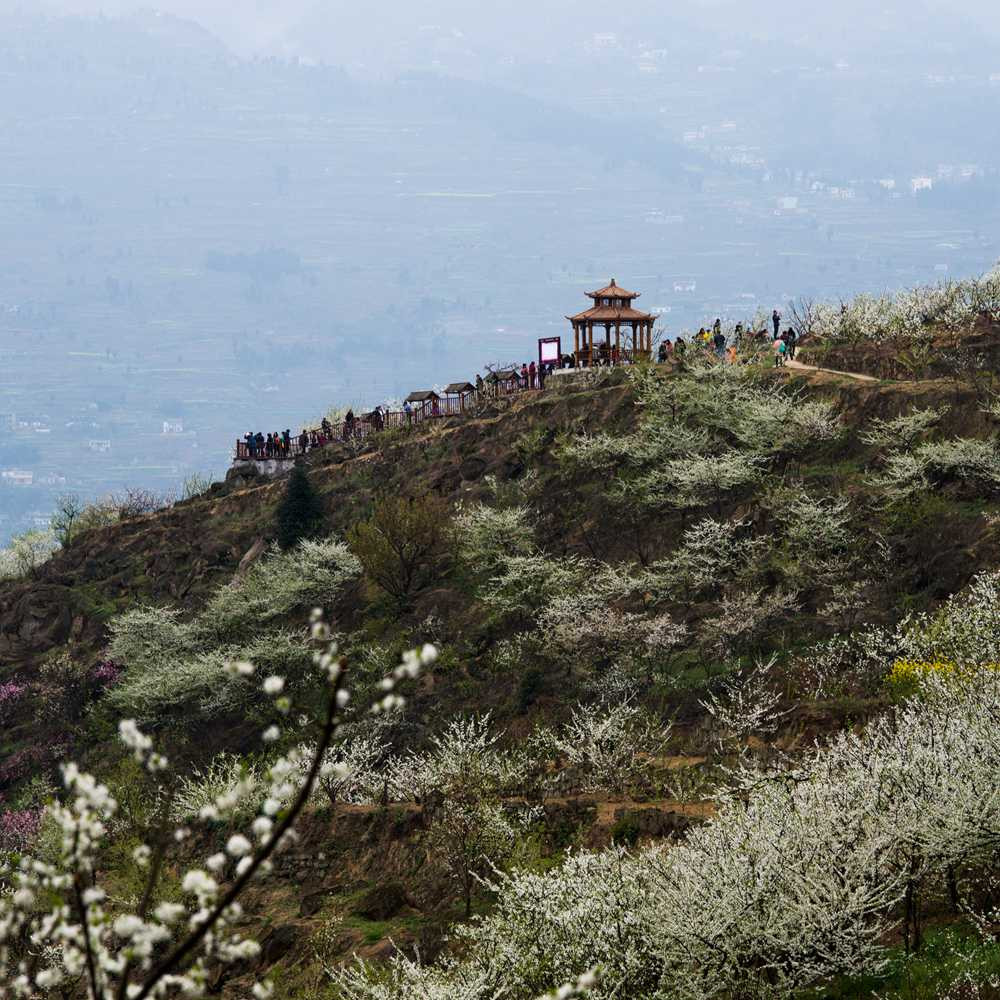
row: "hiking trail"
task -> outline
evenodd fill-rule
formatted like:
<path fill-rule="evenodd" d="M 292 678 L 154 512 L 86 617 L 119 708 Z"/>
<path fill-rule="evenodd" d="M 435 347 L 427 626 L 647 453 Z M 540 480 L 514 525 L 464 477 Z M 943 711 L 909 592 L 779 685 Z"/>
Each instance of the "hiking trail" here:
<path fill-rule="evenodd" d="M 880 381 L 875 377 L 863 374 L 847 372 L 810 365 L 794 360 L 787 360 L 784 367 L 802 371 L 822 372 L 839 375 L 861 381 L 874 383 Z"/>

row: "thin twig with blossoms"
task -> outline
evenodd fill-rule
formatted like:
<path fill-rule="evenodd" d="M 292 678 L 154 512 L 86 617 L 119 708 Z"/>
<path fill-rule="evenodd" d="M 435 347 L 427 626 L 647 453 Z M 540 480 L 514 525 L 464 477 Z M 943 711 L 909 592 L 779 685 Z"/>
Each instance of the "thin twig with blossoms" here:
<path fill-rule="evenodd" d="M 252 839 L 239 832 L 231 835 L 223 851 L 184 873 L 179 889 L 196 904 L 183 933 L 178 935 L 187 907 L 171 902 L 154 903 L 170 844 L 186 841 L 189 830 L 162 828 L 153 846 L 142 844 L 133 853 L 134 862 L 148 870 L 141 898 L 135 910 L 111 914 L 98 877 L 98 860 L 107 838 L 107 824 L 118 807 L 106 787 L 71 763 L 63 766 L 64 801 L 52 804 L 51 815 L 62 836 L 61 856 L 56 864 L 23 855 L 15 870 L 4 873 L 12 891 L 0 897 L 0 994 L 24 998 L 52 995 L 54 991 L 81 983 L 92 1000 L 142 1000 L 175 996 L 196 997 L 206 994 L 209 962 L 226 968 L 260 954 L 258 943 L 231 930 L 243 912 L 240 899 L 256 874 L 269 871 L 273 854 L 294 840 L 294 826 L 314 791 L 327 750 L 340 731 L 340 720 L 349 700 L 346 662 L 317 610 L 312 617 L 312 636 L 318 647 L 313 659 L 330 688 L 319 737 L 301 785 L 292 781 L 302 763 L 282 757 L 270 767 L 267 794 L 251 827 Z M 414 677 L 438 655 L 430 645 L 409 652 L 381 684 L 381 697 L 369 709 L 376 714 L 401 707 L 404 699 L 395 691 L 399 682 Z M 167 772 L 168 762 L 133 720 L 125 719 L 119 725 L 119 737 L 145 771 L 155 777 Z M 261 686 L 280 715 L 287 716 L 293 706 L 278 675 L 267 677 Z M 208 819 L 220 818 L 232 805 L 221 795 L 213 807 L 201 812 Z M 255 672 L 251 664 L 239 662 L 230 665 L 231 675 L 246 677 Z M 252 988 L 258 1000 L 271 996 L 271 984 L 264 980 Z M 232 864 L 234 877 L 224 892 L 216 879 Z M 164 818 L 172 811 L 169 795 L 162 806 Z M 276 727 L 270 725 L 263 736 L 273 741 Z"/>

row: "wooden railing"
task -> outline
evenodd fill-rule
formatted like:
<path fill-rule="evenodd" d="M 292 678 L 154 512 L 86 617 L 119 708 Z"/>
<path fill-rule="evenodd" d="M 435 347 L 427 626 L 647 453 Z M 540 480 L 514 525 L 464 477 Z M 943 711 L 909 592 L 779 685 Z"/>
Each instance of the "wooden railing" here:
<path fill-rule="evenodd" d="M 235 460 L 265 461 L 279 459 L 292 459 L 331 443 L 363 440 L 373 433 L 386 429 L 393 430 L 415 425 L 427 420 L 464 415 L 475 409 L 485 401 L 540 389 L 536 374 L 534 384 L 524 385 L 521 378 L 505 381 L 484 383 L 482 390 L 475 390 L 462 396 L 454 395 L 411 405 L 413 409 L 409 415 L 404 410 L 382 411 L 380 424 L 371 414 L 338 424 L 308 429 L 291 437 L 287 447 L 282 443 L 267 450 L 266 439 L 262 450 L 259 445 L 252 450 L 245 438 L 237 440 L 234 453 Z M 577 364 L 587 365 L 582 359 Z M 623 356 L 632 352 L 622 352 Z"/>

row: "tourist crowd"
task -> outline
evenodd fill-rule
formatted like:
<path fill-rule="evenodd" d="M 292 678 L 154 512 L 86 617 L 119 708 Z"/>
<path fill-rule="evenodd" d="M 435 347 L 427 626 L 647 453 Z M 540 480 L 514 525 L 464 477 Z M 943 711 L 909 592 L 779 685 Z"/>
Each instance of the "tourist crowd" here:
<path fill-rule="evenodd" d="M 766 327 L 756 330 L 746 329 L 742 323 L 737 323 L 732 334 L 728 335 L 723 331 L 721 319 L 717 318 L 710 329 L 703 327 L 691 338 L 694 348 L 707 352 L 714 352 L 719 359 L 736 362 L 746 346 L 769 350 L 773 351 L 775 367 L 781 367 L 789 360 L 794 360 L 799 334 L 790 326 L 781 331 L 781 314 L 774 309 L 771 319 L 771 332 Z M 689 345 L 682 336 L 677 336 L 672 343 L 668 337 L 660 342 L 657 358 L 661 364 L 673 358 L 682 359 Z"/>
<path fill-rule="evenodd" d="M 361 434 L 359 423 L 352 410 L 348 410 L 342 423 L 336 428 L 325 416 L 317 428 L 304 428 L 296 437 L 289 430 L 269 432 L 247 432 L 242 439 L 241 456 L 255 460 L 272 459 L 287 459 L 335 441 L 346 441 Z M 379 431 L 385 426 L 385 411 L 379 406 L 364 419 L 368 429 Z M 408 402 L 404 407 L 404 413 L 409 407 Z"/>

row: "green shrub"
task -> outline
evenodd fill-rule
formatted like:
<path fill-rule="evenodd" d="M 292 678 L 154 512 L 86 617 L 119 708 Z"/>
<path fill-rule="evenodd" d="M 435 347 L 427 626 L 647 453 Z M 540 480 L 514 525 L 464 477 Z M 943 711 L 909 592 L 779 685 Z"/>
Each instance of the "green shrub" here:
<path fill-rule="evenodd" d="M 639 839 L 640 831 L 637 823 L 634 817 L 627 813 L 616 821 L 611 830 L 611 839 L 613 844 L 630 847 L 635 846 Z"/>
<path fill-rule="evenodd" d="M 448 504 L 441 498 L 429 495 L 418 498 L 388 497 L 377 502 L 371 518 L 354 526 L 348 533 L 348 540 L 352 551 L 362 565 L 367 576 L 401 608 L 407 607 L 413 595 L 426 586 L 436 577 L 443 563 L 449 540 Z"/>

